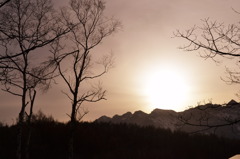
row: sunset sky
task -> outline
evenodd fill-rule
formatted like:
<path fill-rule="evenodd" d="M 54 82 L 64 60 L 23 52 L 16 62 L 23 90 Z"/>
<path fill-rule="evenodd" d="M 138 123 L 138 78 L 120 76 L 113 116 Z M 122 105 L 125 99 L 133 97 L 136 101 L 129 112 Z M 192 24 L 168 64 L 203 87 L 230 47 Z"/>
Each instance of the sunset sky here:
<path fill-rule="evenodd" d="M 211 60 L 207 60 L 200 58 L 198 52 L 185 52 L 177 48 L 187 43 L 183 39 L 175 38 L 173 34 L 177 29 L 182 30 L 188 29 L 192 26 L 197 25 L 201 25 L 201 19 L 207 18 L 228 24 L 239 22 L 239 16 L 232 9 L 240 10 L 240 1 L 237 0 L 146 0 L 106 0 L 106 6 L 105 15 L 109 17 L 113 16 L 121 21 L 123 28 L 112 36 L 107 38 L 94 50 L 103 53 L 113 52 L 115 59 L 115 67 L 107 74 L 101 78 L 104 87 L 107 91 L 107 100 L 96 103 L 89 104 L 85 104 L 85 109 L 89 110 L 89 114 L 83 119 L 91 121 L 103 115 L 112 116 L 116 114 L 122 114 L 129 111 L 132 112 L 139 110 L 149 113 L 155 108 L 168 109 L 172 109 L 176 111 L 182 111 L 190 106 L 196 106 L 198 102 L 211 99 L 213 103 L 221 104 L 229 101 L 232 99 L 239 100 L 235 95 L 238 91 L 238 85 L 228 85 L 220 79 L 226 77 L 225 70 L 225 66 L 234 68 L 235 63 L 228 60 L 220 59 L 223 63 L 217 64 Z M 51 90 L 44 94 L 39 93 L 36 102 L 35 112 L 40 109 L 47 115 L 51 114 L 60 121 L 67 121 L 69 117 L 65 114 L 70 114 L 71 104 L 65 95 L 60 92 L 65 88 L 59 80 L 58 85 L 53 85 Z M 20 99 L 0 91 L 0 121 L 10 123 L 14 123 L 20 109 Z M 55 0 L 56 5 L 61 5 L 67 0 Z"/>

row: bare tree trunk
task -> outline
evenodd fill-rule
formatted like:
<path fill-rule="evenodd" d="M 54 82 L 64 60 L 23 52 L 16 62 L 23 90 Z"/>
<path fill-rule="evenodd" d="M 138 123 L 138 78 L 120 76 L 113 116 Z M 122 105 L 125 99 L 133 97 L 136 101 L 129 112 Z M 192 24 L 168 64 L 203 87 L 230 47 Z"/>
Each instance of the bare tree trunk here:
<path fill-rule="evenodd" d="M 22 158 L 23 154 L 22 147 L 23 130 L 24 120 L 25 106 L 26 108 L 25 103 L 25 99 L 23 96 L 22 101 L 22 105 L 23 103 L 21 110 L 19 114 L 18 121 L 18 125 L 17 123 L 18 127 L 17 140 L 17 159 L 22 159 L 23 157 Z"/>
<path fill-rule="evenodd" d="M 37 56 L 42 56 L 35 50 L 51 45 L 56 40 L 70 31 L 69 29 L 64 29 L 60 23 L 57 15 L 53 8 L 52 0 L 3 0 L 0 3 L 1 12 L 0 13 L 0 26 L 1 30 L 0 35 L 0 43 L 1 47 L 0 58 L 0 82 L 5 88 L 1 90 L 21 98 L 21 105 L 17 123 L 17 137 L 16 158 L 21 159 L 28 158 L 29 145 L 31 134 L 30 126 L 33 104 L 35 93 L 30 91 L 38 86 L 42 86 L 47 90 L 51 80 L 54 78 L 53 74 L 55 70 L 51 64 L 46 64 L 44 59 L 38 60 L 36 65 L 32 54 L 36 54 Z M 29 121 L 25 121 L 25 113 L 28 102 L 31 102 L 29 115 L 27 115 Z M 28 97 L 27 93 L 32 93 L 33 96 Z M 25 132 L 25 125 L 27 126 L 26 133 Z"/>
<path fill-rule="evenodd" d="M 69 142 L 69 156 L 68 154 L 69 159 L 74 159 L 74 137 L 76 129 L 76 122 L 77 124 L 76 115 L 76 107 L 77 103 L 73 103 L 72 106 L 71 119 L 70 123 L 70 127 Z"/>
<path fill-rule="evenodd" d="M 52 50 L 51 50 L 54 55 L 54 60 L 57 67 L 60 75 L 67 86 L 69 93 L 62 92 L 71 100 L 71 110 L 69 126 L 69 143 L 68 147 L 69 151 L 68 158 L 70 159 L 74 159 L 74 137 L 76 133 L 77 128 L 77 124 L 87 112 L 86 111 L 83 115 L 79 114 L 80 110 L 80 106 L 85 102 L 89 102 L 93 103 L 104 99 L 106 91 L 102 89 L 101 85 L 94 86 L 86 81 L 93 81 L 108 72 L 108 71 L 112 66 L 112 60 L 109 56 L 103 57 L 103 61 L 95 62 L 92 58 L 93 53 L 90 54 L 91 50 L 101 43 L 103 39 L 112 34 L 120 27 L 119 21 L 113 19 L 109 19 L 104 16 L 103 12 L 105 8 L 105 2 L 102 0 L 70 0 L 69 7 L 62 10 L 62 17 L 64 24 L 65 22 L 66 27 L 70 29 L 70 34 L 67 35 L 71 41 L 65 46 L 67 40 L 61 39 L 52 45 Z M 99 66 L 103 68 L 101 71 L 93 72 L 90 70 L 94 67 L 99 68 Z M 65 63 L 66 62 L 71 65 L 67 66 L 66 67 Z M 77 17 L 72 19 L 71 17 Z"/>
<path fill-rule="evenodd" d="M 33 113 L 33 108 L 36 95 L 36 90 L 33 91 L 33 97 L 30 90 L 29 94 L 31 103 L 30 107 L 29 116 L 28 114 L 27 129 L 27 136 L 25 150 L 25 159 L 29 159 L 30 149 L 30 143 L 32 131 L 32 125 L 31 121 Z"/>
<path fill-rule="evenodd" d="M 19 114 L 18 125 L 17 140 L 17 150 L 16 155 L 17 159 L 22 159 L 22 138 L 23 124 L 23 115 L 25 114 L 21 113 L 26 110 L 21 110 L 21 112 Z"/>
<path fill-rule="evenodd" d="M 70 124 L 70 128 L 69 143 L 69 150 L 68 159 L 73 159 L 74 157 L 74 122 L 71 121 Z"/>

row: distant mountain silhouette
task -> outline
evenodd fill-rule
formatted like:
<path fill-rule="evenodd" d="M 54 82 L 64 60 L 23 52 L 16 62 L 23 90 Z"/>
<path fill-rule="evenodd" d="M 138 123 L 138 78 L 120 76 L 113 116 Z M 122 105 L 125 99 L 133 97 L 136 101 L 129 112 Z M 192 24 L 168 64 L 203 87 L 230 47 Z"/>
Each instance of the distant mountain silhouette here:
<path fill-rule="evenodd" d="M 219 136 L 231 138 L 236 138 L 240 139 L 240 103 L 233 100 L 224 105 L 214 104 L 209 103 L 204 105 L 200 105 L 196 107 L 186 110 L 182 112 L 176 112 L 172 110 L 167 110 L 157 109 L 153 110 L 150 114 L 145 113 L 141 111 L 137 111 L 132 114 L 130 111 L 122 115 L 116 115 L 111 118 L 106 116 L 102 116 L 94 122 L 122 123 L 131 124 L 135 124 L 143 127 L 148 126 L 153 126 L 159 128 L 169 129 L 173 131 L 182 131 L 192 133 L 215 134 Z"/>

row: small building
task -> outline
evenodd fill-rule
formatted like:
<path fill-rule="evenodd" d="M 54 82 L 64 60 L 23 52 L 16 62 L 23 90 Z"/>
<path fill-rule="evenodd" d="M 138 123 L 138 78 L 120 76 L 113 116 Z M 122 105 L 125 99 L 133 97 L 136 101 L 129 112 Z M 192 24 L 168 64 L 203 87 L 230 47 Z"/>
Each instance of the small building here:
<path fill-rule="evenodd" d="M 228 159 L 240 159 L 240 154 L 238 155 L 236 155 Z"/>

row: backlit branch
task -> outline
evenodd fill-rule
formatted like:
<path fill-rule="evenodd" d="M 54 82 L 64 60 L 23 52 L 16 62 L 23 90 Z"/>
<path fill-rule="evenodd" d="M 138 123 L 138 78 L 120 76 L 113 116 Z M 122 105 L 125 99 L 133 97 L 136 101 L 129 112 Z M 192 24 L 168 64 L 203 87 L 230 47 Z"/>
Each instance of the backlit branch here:
<path fill-rule="evenodd" d="M 239 47 L 239 36 L 240 32 L 239 31 L 239 27 L 236 25 L 230 25 L 226 28 L 223 23 L 211 22 L 210 23 L 209 19 L 205 19 L 204 21 L 203 19 L 203 26 L 201 27 L 196 27 L 196 26 L 184 32 L 180 32 L 179 29 L 175 34 L 175 36 L 178 37 L 182 38 L 188 41 L 190 43 L 189 44 L 181 47 L 179 48 L 188 51 L 194 51 L 198 50 L 201 51 L 201 49 L 204 53 L 205 54 L 201 53 L 202 57 L 207 58 L 213 58 L 219 55 L 221 56 L 238 57 L 240 56 Z M 198 37 L 197 34 L 201 34 Z"/>
<path fill-rule="evenodd" d="M 0 2 L 0 8 L 4 6 L 12 0 L 6 0 L 2 2 Z"/>
<path fill-rule="evenodd" d="M 193 52 L 198 51 L 201 57 L 207 59 L 212 59 L 213 61 L 218 63 L 219 61 L 218 57 L 223 57 L 229 59 L 236 59 L 237 63 L 235 64 L 239 65 L 239 61 L 240 53 L 240 27 L 239 23 L 226 25 L 223 23 L 219 23 L 215 21 L 213 22 L 208 19 L 202 20 L 203 25 L 199 27 L 195 26 L 183 32 L 178 30 L 174 35 L 179 38 L 183 39 L 188 43 L 180 48 L 186 51 Z M 231 84 L 240 84 L 240 75 L 238 70 L 234 70 L 226 67 L 227 78 L 222 78 L 226 83 Z"/>

